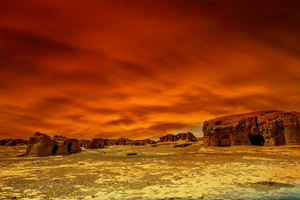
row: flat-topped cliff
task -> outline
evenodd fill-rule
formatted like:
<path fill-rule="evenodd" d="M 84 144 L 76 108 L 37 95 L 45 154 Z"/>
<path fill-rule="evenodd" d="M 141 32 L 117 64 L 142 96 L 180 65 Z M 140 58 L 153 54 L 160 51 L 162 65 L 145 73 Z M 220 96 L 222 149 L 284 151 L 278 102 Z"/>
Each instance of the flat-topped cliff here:
<path fill-rule="evenodd" d="M 300 112 L 289 112 L 274 110 L 272 111 L 263 111 L 240 114 L 221 117 L 205 121 L 203 126 L 204 140 L 204 144 L 208 146 L 219 146 L 242 145 L 271 145 L 300 144 Z"/>

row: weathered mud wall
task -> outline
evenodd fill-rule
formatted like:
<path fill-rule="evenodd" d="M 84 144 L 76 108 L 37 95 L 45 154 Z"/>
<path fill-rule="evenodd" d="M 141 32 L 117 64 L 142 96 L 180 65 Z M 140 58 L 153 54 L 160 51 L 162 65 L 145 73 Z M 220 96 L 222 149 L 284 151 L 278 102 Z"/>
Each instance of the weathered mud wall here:
<path fill-rule="evenodd" d="M 260 112 L 255 112 L 221 117 L 209 120 L 204 122 L 203 130 L 204 136 L 204 144 L 208 146 L 229 146 L 225 144 L 234 145 L 283 145 L 300 144 L 300 112 L 268 111 L 262 111 Z"/>

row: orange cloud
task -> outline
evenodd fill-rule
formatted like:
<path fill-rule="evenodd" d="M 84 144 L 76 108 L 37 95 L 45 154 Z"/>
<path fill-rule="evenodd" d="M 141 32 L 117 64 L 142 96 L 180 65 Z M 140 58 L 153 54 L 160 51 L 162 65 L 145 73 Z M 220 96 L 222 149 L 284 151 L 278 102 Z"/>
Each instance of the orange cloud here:
<path fill-rule="evenodd" d="M 97 137 L 114 138 L 120 137 L 139 138 L 153 137 L 168 133 L 176 133 L 180 131 L 192 131 L 197 137 L 202 134 L 202 125 L 205 120 L 221 115 L 260 110 L 300 110 L 300 50 L 299 45 L 300 23 L 299 5 L 294 1 L 154 1 L 89 1 L 89 3 L 78 1 L 38 1 L 32 0 L 14 2 L 3 0 L 0 3 L 0 53 L 1 59 L 0 78 L 0 117 L 1 123 L 0 138 L 27 138 L 37 131 L 49 134 L 62 134 L 70 137 L 85 138 Z"/>

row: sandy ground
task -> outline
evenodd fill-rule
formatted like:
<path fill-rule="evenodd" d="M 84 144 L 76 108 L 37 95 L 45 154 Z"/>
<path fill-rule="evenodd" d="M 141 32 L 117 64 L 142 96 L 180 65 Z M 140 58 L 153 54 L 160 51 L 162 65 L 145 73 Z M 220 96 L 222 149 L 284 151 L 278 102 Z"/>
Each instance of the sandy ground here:
<path fill-rule="evenodd" d="M 174 142 L 163 145 L 129 146 L 113 146 L 103 149 L 84 150 L 79 153 L 66 156 L 34 157 L 15 157 L 25 152 L 26 146 L 6 147 L 0 146 L 0 199 L 119 199 L 256 199 L 300 199 L 300 146 L 283 146 L 275 147 L 253 146 L 218 147 L 205 147 L 199 142 L 186 147 L 174 148 Z"/>

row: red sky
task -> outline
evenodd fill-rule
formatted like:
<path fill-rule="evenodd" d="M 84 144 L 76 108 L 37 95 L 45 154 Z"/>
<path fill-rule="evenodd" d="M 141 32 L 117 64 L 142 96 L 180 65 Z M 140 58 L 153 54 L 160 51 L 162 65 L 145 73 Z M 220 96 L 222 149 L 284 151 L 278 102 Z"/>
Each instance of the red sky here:
<path fill-rule="evenodd" d="M 296 0 L 292 1 L 282 0 L 241 1 L 211 0 L 166 0 L 162 1 L 130 0 L 126 1 L 106 0 L 35 0 L 0 0 L 0 7 L 0 124 L 0 138 L 28 138 L 37 131 L 51 135 L 60 134 L 70 137 L 81 138 L 90 138 L 94 137 L 111 138 L 125 137 L 135 139 L 152 137 L 172 133 L 190 131 L 199 137 L 202 133 L 202 125 L 205 120 L 223 115 L 263 110 L 300 111 L 300 2 Z"/>

